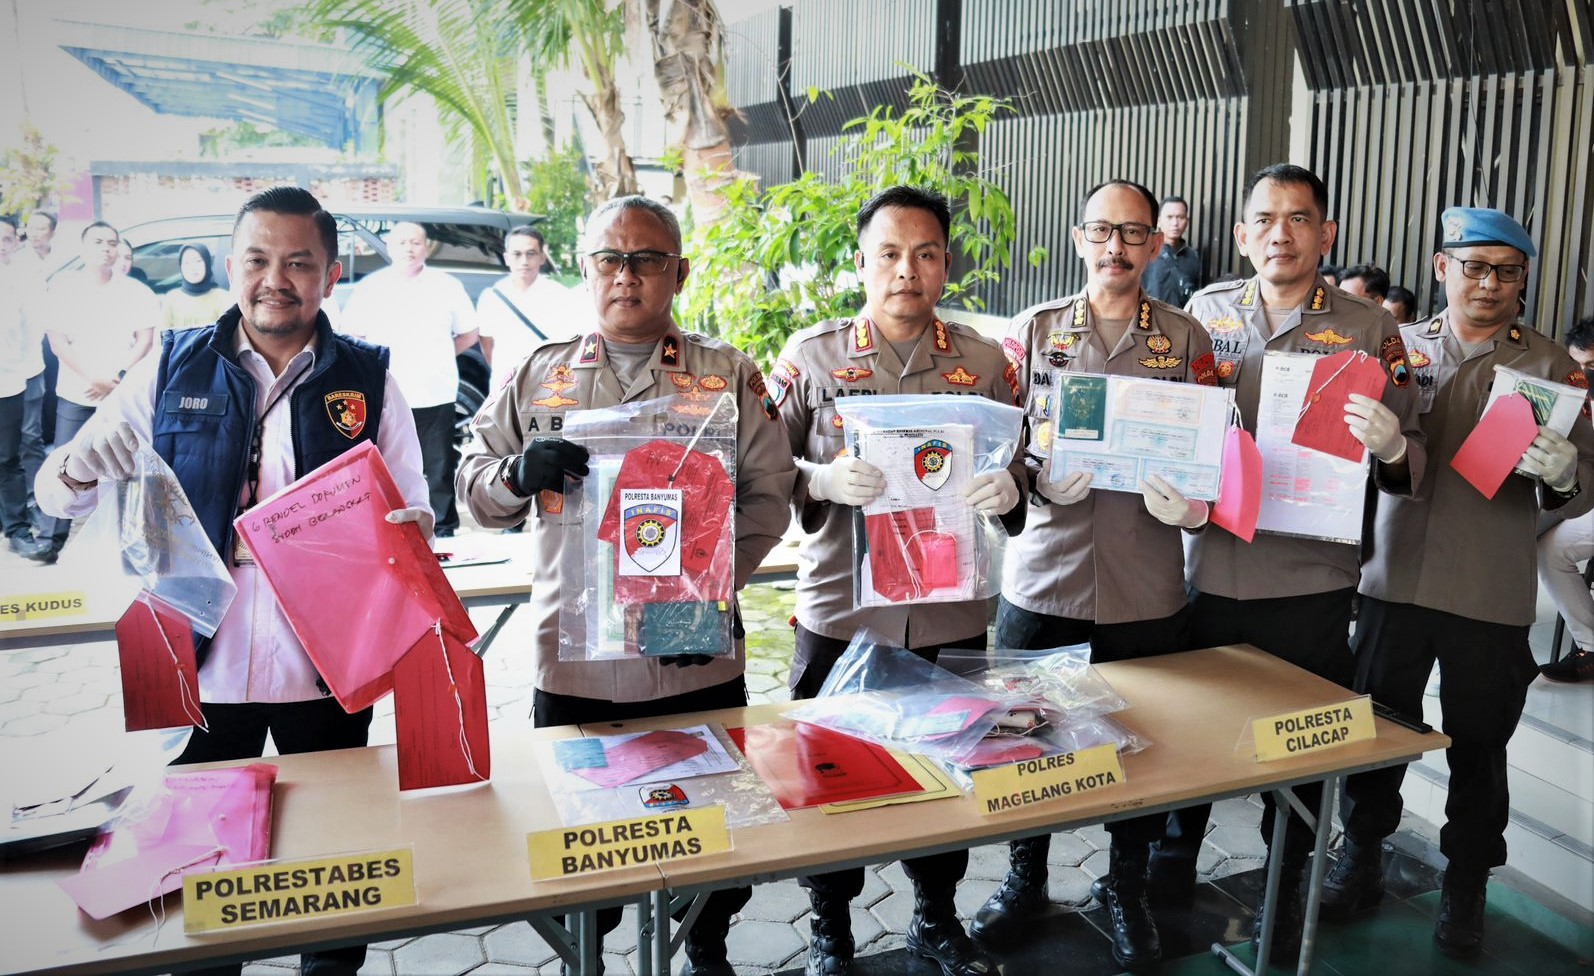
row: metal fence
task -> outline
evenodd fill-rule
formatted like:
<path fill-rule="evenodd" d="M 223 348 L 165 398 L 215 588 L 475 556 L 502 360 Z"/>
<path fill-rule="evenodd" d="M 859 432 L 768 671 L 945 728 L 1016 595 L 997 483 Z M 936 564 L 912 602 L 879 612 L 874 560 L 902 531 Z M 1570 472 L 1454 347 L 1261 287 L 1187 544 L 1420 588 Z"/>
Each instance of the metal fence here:
<path fill-rule="evenodd" d="M 738 164 L 774 183 L 791 179 L 800 146 L 808 169 L 834 174 L 846 163 L 827 153 L 843 123 L 883 101 L 900 105 L 907 82 L 899 61 L 968 90 L 1013 97 L 1020 114 L 990 126 L 981 141 L 982 167 L 1010 193 L 1020 217 L 1013 272 L 984 295 L 992 312 L 1005 315 L 1079 288 L 1085 278 L 1067 238 L 1083 189 L 1107 177 L 1128 177 L 1191 201 L 1193 241 L 1204 253 L 1209 275 L 1251 272 L 1231 240 L 1243 180 L 1255 168 L 1292 157 L 1324 177 L 1341 230 L 1330 263 L 1376 262 L 1428 304 L 1437 298 L 1430 268 L 1441 210 L 1455 204 L 1501 207 L 1524 221 L 1540 245 L 1527 296 L 1529 320 L 1551 335 L 1594 308 L 1594 193 L 1594 0 L 1129 0 L 1020 4 L 1004 0 L 801 0 L 789 9 L 761 14 L 744 31 L 763 40 L 757 57 L 734 35 L 728 46 L 732 91 L 751 91 L 772 76 L 800 110 L 774 115 L 781 101 L 744 102 Z M 1021 260 L 1036 244 L 1048 248 L 1052 260 L 1036 271 Z M 807 106 L 807 87 L 828 89 L 835 97 Z M 770 37 L 777 38 L 778 57 L 767 56 Z"/>

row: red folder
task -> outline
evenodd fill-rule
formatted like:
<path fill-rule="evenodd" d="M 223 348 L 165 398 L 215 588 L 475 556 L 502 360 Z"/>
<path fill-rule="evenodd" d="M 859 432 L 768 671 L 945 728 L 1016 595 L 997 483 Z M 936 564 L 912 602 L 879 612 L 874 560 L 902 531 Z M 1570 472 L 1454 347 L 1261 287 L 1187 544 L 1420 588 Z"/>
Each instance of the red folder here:
<path fill-rule="evenodd" d="M 893 601 L 904 602 L 925 598 L 935 588 L 957 584 L 955 542 L 948 535 L 934 531 L 936 522 L 934 509 L 926 507 L 865 515 L 864 525 L 870 570 L 870 586 L 881 596 Z M 950 554 L 943 551 L 949 541 L 952 545 Z M 950 578 L 945 574 L 948 568 L 952 570 Z M 937 556 L 932 567 L 932 553 Z"/>
<path fill-rule="evenodd" d="M 1248 543 L 1254 541 L 1262 495 L 1263 465 L 1262 457 L 1253 437 L 1241 427 L 1232 427 L 1227 431 L 1223 457 L 1220 496 L 1212 508 L 1211 521 Z"/>
<path fill-rule="evenodd" d="M 147 591 L 141 592 L 116 624 L 126 731 L 205 725 L 200 706 L 195 649 L 189 619 Z"/>
<path fill-rule="evenodd" d="M 1537 435 L 1539 428 L 1531 405 L 1524 395 L 1513 393 L 1496 401 L 1486 412 L 1451 460 L 1451 466 L 1488 499 L 1492 499 Z"/>
<path fill-rule="evenodd" d="M 436 627 L 416 641 L 400 660 L 393 673 L 400 790 L 408 790 L 482 782 L 490 778 L 490 751 L 484 669 L 480 657 L 446 631 Z"/>
<path fill-rule="evenodd" d="M 1380 398 L 1385 384 L 1385 373 L 1382 361 L 1359 350 L 1349 350 L 1321 359 L 1315 363 L 1306 399 L 1292 437 L 1292 443 L 1357 462 L 1365 458 L 1365 446 L 1352 435 L 1345 421 L 1345 408 L 1351 394 L 1360 394 L 1376 400 Z"/>
<path fill-rule="evenodd" d="M 334 696 L 349 713 L 369 706 L 392 688 L 392 672 L 400 657 L 438 622 L 460 643 L 472 642 L 478 634 L 416 523 L 388 524 L 385 515 L 406 505 L 373 443 L 364 443 L 282 489 L 237 518 L 235 525 L 267 579 L 293 629 Z"/>
<path fill-rule="evenodd" d="M 732 597 L 734 573 L 733 541 L 730 518 L 735 505 L 735 485 L 718 458 L 663 439 L 650 441 L 627 452 L 617 475 L 612 494 L 606 501 L 596 538 L 615 546 L 617 559 L 621 543 L 621 489 L 677 489 L 682 491 L 682 511 L 680 521 L 681 571 L 680 577 L 614 576 L 615 598 L 619 603 L 700 602 L 728 601 Z"/>
<path fill-rule="evenodd" d="M 785 810 L 922 792 L 924 788 L 882 747 L 835 731 L 804 723 L 782 723 L 726 730 L 762 779 L 769 786 Z"/>
<path fill-rule="evenodd" d="M 113 830 L 98 837 L 85 856 L 80 872 L 58 881 L 85 913 L 98 920 L 154 900 L 181 887 L 184 873 L 263 860 L 269 856 L 272 788 L 278 771 L 274 765 L 257 763 L 241 768 L 166 773 L 160 793 L 130 801 L 136 813 L 124 816 Z"/>

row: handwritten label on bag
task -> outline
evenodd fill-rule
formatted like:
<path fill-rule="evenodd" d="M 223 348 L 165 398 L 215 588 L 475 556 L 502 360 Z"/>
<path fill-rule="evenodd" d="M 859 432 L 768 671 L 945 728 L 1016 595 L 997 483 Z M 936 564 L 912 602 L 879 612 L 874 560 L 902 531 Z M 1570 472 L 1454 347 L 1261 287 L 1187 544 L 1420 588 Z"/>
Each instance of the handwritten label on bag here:
<path fill-rule="evenodd" d="M 995 814 L 1109 787 L 1124 782 L 1125 778 L 1116 744 L 1105 744 L 1080 751 L 1021 761 L 975 771 L 972 775 L 975 797 L 983 814 Z"/>
<path fill-rule="evenodd" d="M 273 862 L 185 875 L 183 887 L 184 931 L 191 934 L 388 909 L 416 904 L 412 849 L 404 848 L 298 860 Z"/>
<path fill-rule="evenodd" d="M 527 836 L 532 879 L 549 880 L 728 851 L 732 849 L 723 806 L 713 806 L 639 818 L 534 832 Z"/>
<path fill-rule="evenodd" d="M 1376 734 L 1371 698 L 1363 697 L 1346 702 L 1310 708 L 1257 719 L 1253 723 L 1257 760 L 1262 762 L 1282 759 L 1374 738 Z"/>

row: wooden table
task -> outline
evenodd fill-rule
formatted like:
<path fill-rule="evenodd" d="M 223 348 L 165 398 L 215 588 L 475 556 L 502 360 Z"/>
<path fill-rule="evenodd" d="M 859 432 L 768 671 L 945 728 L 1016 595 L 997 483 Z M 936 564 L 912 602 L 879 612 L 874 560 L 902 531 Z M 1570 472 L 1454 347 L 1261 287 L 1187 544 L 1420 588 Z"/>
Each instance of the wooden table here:
<path fill-rule="evenodd" d="M 1243 646 L 1211 649 L 1097 666 L 1132 707 L 1114 716 L 1153 743 L 1146 751 L 1124 758 L 1125 784 L 996 815 L 984 815 L 972 796 L 831 815 L 812 809 L 790 811 L 790 822 L 735 831 L 733 852 L 662 864 L 670 893 L 685 895 L 922 855 L 1137 816 L 1267 790 L 1286 794 L 1291 786 L 1328 779 L 1324 805 L 1330 810 L 1338 776 L 1411 761 L 1426 752 L 1447 747 L 1450 740 L 1437 733 L 1423 734 L 1378 718 L 1376 739 L 1274 762 L 1257 763 L 1248 737 L 1251 719 L 1345 700 L 1353 696 L 1345 689 L 1254 648 Z M 591 735 L 716 721 L 731 726 L 776 722 L 790 705 L 752 707 L 697 715 L 582 727 Z M 1315 931 L 1316 899 L 1331 819 L 1324 810 L 1316 819 L 1318 856 L 1314 860 L 1303 973 L 1310 967 L 1310 940 Z M 663 918 L 654 942 L 656 964 L 665 973 L 671 948 L 662 898 L 655 898 L 655 915 Z M 1266 906 L 1271 909 L 1278 884 L 1276 859 L 1270 862 Z M 1280 845 L 1286 818 L 1278 817 L 1274 843 Z M 1280 809 L 1286 809 L 1292 796 L 1280 796 Z"/>
<path fill-rule="evenodd" d="M 150 911 L 132 910 L 98 923 L 82 914 L 54 881 L 76 870 L 83 849 L 5 862 L 0 880 L 0 973 L 158 973 L 208 963 L 266 958 L 282 954 L 534 918 L 545 935 L 552 929 L 548 916 L 642 901 L 663 885 L 660 872 L 651 865 L 578 878 L 533 883 L 529 871 L 526 833 L 561 826 L 535 756 L 535 742 L 580 735 L 576 727 L 538 730 L 500 725 L 493 728 L 493 778 L 489 785 L 400 795 L 393 746 L 283 756 L 265 760 L 280 768 L 274 795 L 273 858 L 296 858 L 413 846 L 417 906 L 192 937 L 184 936 L 180 894 L 165 898 L 167 917 L 158 929 Z"/>

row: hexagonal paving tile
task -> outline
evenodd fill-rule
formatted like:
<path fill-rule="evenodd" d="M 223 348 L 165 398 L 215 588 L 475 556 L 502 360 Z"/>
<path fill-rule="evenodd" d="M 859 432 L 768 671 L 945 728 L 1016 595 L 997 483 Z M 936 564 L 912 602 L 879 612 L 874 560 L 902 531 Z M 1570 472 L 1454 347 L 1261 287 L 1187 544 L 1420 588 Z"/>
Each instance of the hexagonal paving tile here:
<path fill-rule="evenodd" d="M 86 690 L 48 702 L 44 706 L 45 712 L 70 716 L 99 710 L 105 706 L 108 696 L 102 692 Z"/>
<path fill-rule="evenodd" d="M 733 926 L 726 942 L 728 958 L 735 964 L 777 967 L 806 950 L 806 941 L 792 925 L 784 923 L 745 920 Z"/>
<path fill-rule="evenodd" d="M 518 964 L 531 967 L 539 966 L 557 960 L 557 952 L 526 922 L 516 922 L 500 926 L 486 934 L 483 940 L 486 957 L 492 963 Z"/>
<path fill-rule="evenodd" d="M 740 912 L 741 920 L 755 920 L 792 923 L 809 912 L 810 904 L 807 892 L 799 886 L 795 880 L 755 886 L 751 900 Z"/>
<path fill-rule="evenodd" d="M 19 718 L 6 722 L 3 727 L 4 734 L 8 736 L 29 736 L 57 730 L 65 726 L 69 720 L 66 716 L 50 714 L 36 714 Z"/>
<path fill-rule="evenodd" d="M 395 951 L 393 955 L 396 972 L 422 974 L 429 976 L 459 976 L 487 961 L 479 938 L 450 933 L 421 937 Z"/>

